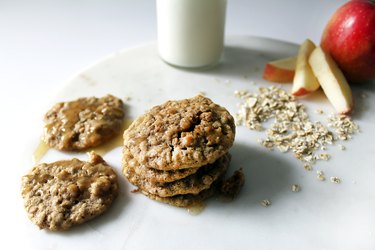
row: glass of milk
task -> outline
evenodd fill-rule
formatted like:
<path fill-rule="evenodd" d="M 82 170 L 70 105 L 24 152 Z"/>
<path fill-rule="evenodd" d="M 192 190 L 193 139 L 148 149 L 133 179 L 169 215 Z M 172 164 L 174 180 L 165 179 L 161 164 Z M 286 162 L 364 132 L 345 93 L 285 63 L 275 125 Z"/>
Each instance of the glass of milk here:
<path fill-rule="evenodd" d="M 225 26 L 226 0 L 157 0 L 157 16 L 158 42 L 159 56 L 166 62 L 177 67 L 190 68 L 197 68 L 208 67 L 216 64 L 220 59 L 224 45 L 224 30 Z"/>

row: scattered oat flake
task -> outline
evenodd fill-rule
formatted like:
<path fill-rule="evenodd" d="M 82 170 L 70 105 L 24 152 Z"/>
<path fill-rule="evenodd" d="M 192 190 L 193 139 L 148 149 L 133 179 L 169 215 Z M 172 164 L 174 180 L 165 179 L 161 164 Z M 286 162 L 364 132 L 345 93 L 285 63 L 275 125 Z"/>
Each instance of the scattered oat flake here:
<path fill-rule="evenodd" d="M 337 177 L 331 177 L 330 179 L 332 183 L 339 184 L 341 183 L 341 179 Z"/>
<path fill-rule="evenodd" d="M 299 192 L 301 188 L 300 187 L 298 184 L 293 184 L 291 187 L 292 192 Z"/>
<path fill-rule="evenodd" d="M 312 171 L 312 166 L 309 164 L 304 164 L 304 169 L 308 171 Z"/>
<path fill-rule="evenodd" d="M 270 200 L 266 199 L 264 201 L 263 199 L 260 203 L 263 207 L 267 207 L 271 205 L 272 204 Z"/>
<path fill-rule="evenodd" d="M 345 150 L 347 148 L 343 145 L 339 144 L 338 146 L 340 150 Z"/>
<path fill-rule="evenodd" d="M 318 114 L 324 114 L 324 111 L 321 109 L 317 109 L 315 112 Z"/>
<path fill-rule="evenodd" d="M 326 179 L 323 171 L 319 170 L 317 172 L 317 178 L 321 181 L 325 181 Z"/>
<path fill-rule="evenodd" d="M 330 155 L 325 153 L 321 153 L 323 154 L 319 154 L 318 158 L 321 160 L 325 160 L 326 161 L 330 159 Z"/>

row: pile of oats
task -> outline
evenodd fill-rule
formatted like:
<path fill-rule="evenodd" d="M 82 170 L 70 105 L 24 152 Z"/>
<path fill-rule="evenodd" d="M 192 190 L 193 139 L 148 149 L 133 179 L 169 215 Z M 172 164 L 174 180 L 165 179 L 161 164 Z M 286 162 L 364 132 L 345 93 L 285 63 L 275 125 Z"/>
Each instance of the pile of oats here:
<path fill-rule="evenodd" d="M 339 140 L 346 140 L 351 139 L 352 134 L 359 132 L 359 128 L 358 125 L 353 122 L 350 118 L 350 117 L 343 115 L 330 115 L 328 119 L 328 126 L 334 129 L 337 136 Z"/>
<path fill-rule="evenodd" d="M 326 153 L 317 153 L 317 151 L 326 150 L 326 145 L 332 144 L 338 140 L 346 140 L 351 138 L 351 135 L 358 131 L 358 127 L 348 116 L 340 115 L 333 115 L 329 117 L 328 123 L 328 127 L 318 122 L 312 122 L 309 118 L 304 105 L 298 102 L 295 97 L 289 94 L 285 90 L 272 86 L 267 88 L 263 87 L 259 87 L 259 93 L 251 93 L 247 91 L 235 91 L 235 96 L 241 99 L 236 116 L 235 114 L 236 125 L 243 125 L 252 130 L 261 131 L 266 130 L 267 137 L 257 141 L 265 147 L 271 150 L 276 148 L 282 152 L 293 152 L 295 157 L 302 162 L 306 170 L 311 170 L 311 164 L 313 164 L 318 160 L 328 160 L 331 156 Z M 263 128 L 263 124 L 273 118 L 273 124 L 267 129 Z M 334 128 L 334 132 L 330 131 L 327 127 Z M 321 110 L 320 114 L 324 114 Z"/>

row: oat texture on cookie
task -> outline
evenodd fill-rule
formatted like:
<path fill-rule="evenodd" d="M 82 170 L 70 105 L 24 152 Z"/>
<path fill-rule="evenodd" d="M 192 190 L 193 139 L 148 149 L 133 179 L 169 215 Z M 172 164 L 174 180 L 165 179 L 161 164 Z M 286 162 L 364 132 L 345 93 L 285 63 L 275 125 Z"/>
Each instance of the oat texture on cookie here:
<path fill-rule="evenodd" d="M 189 99 L 173 101 L 168 101 L 163 104 L 154 107 L 141 116 L 137 118 L 124 134 L 123 161 L 123 173 L 130 183 L 137 187 L 142 193 L 152 199 L 180 207 L 192 206 L 203 201 L 214 194 L 229 165 L 231 157 L 228 151 L 233 144 L 235 133 L 234 119 L 226 109 L 213 102 L 208 98 L 200 95 Z"/>
<path fill-rule="evenodd" d="M 88 149 L 102 144 L 121 132 L 124 116 L 124 105 L 120 98 L 108 95 L 101 98 L 92 97 L 82 98 L 73 101 L 57 103 L 46 113 L 44 119 L 45 125 L 42 139 L 51 147 L 59 150 L 70 151 L 76 151 Z"/>
<path fill-rule="evenodd" d="M 193 98 L 176 101 L 168 101 L 161 105 L 155 106 L 143 115 L 135 120 L 124 135 L 124 144 L 139 163 L 155 169 L 166 170 L 172 170 L 197 167 L 207 164 L 212 163 L 226 152 L 233 144 L 235 133 L 234 119 L 226 109 L 214 103 L 208 98 L 199 95 Z"/>
<path fill-rule="evenodd" d="M 78 159 L 64 160 L 51 163 L 43 163 L 36 166 L 26 175 L 22 179 L 22 196 L 24 200 L 24 205 L 30 219 L 34 223 L 41 229 L 48 229 L 54 231 L 59 231 L 66 230 L 75 225 L 83 223 L 105 212 L 110 206 L 118 194 L 118 182 L 116 173 L 100 156 L 92 152 L 89 161 L 82 161 Z"/>

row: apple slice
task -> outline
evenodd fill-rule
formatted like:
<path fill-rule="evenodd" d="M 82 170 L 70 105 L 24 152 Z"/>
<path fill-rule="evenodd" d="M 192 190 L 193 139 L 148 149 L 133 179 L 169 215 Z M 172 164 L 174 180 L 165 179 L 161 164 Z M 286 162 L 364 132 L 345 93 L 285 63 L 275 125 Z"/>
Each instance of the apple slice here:
<path fill-rule="evenodd" d="M 311 67 L 314 74 L 318 80 L 325 94 L 338 113 L 343 114 L 348 114 L 352 111 L 353 107 L 353 101 L 352 92 L 349 85 L 342 72 L 337 65 L 330 55 L 326 53 L 318 46 L 311 54 L 309 59 L 309 63 Z"/>
<path fill-rule="evenodd" d="M 295 57 L 290 57 L 274 61 L 268 62 L 265 66 L 263 74 L 263 79 L 274 82 L 283 83 L 292 82 L 294 77 L 296 64 L 296 57 L 294 56 Z"/>
<path fill-rule="evenodd" d="M 295 75 L 293 80 L 292 95 L 299 96 L 304 95 L 310 93 L 319 89 L 320 85 L 313 72 L 308 62 L 308 60 L 312 52 L 316 47 L 314 43 L 310 39 L 306 39 L 302 45 L 300 46 L 297 58 L 295 73 Z"/>

